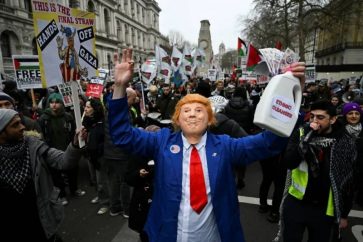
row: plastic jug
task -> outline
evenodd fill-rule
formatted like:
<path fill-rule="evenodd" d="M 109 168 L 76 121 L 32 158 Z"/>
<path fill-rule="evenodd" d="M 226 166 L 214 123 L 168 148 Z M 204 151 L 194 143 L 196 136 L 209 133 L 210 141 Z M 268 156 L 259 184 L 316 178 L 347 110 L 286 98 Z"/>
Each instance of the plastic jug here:
<path fill-rule="evenodd" d="M 268 130 L 282 137 L 289 137 L 293 130 L 297 120 L 299 112 L 302 97 L 302 93 L 299 79 L 293 76 L 291 72 L 286 72 L 286 73 L 277 75 L 272 78 L 268 84 L 256 108 L 253 123 L 260 127 Z"/>

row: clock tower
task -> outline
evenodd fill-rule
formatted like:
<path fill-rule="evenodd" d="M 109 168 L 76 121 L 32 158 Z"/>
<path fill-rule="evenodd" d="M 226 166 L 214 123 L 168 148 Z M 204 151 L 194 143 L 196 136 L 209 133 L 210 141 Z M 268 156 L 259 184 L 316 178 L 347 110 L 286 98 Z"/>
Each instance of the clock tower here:
<path fill-rule="evenodd" d="M 210 24 L 208 20 L 202 20 L 201 23 L 201 27 L 199 33 L 198 43 L 198 47 L 204 50 L 206 56 L 205 57 L 205 65 L 203 69 L 203 67 L 197 72 L 202 72 L 207 73 L 207 69 L 209 69 L 211 64 L 211 61 L 213 56 L 213 52 L 211 39 L 210 28 Z"/>

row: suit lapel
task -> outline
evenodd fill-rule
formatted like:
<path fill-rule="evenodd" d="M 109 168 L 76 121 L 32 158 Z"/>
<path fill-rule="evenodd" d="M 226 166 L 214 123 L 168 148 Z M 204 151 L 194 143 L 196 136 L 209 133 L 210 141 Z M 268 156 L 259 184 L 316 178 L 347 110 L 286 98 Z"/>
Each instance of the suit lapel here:
<path fill-rule="evenodd" d="M 210 181 L 211 193 L 213 194 L 215 189 L 216 183 L 217 178 L 221 163 L 222 148 L 219 144 L 220 144 L 220 141 L 216 139 L 214 135 L 209 132 L 208 131 L 206 146 L 206 156 L 208 167 L 209 183 Z"/>
<path fill-rule="evenodd" d="M 183 149 L 183 144 L 181 134 L 179 131 L 168 143 L 167 149 L 168 149 L 166 152 L 168 157 L 170 157 L 167 162 L 172 162 L 172 164 L 169 164 L 172 169 L 172 174 L 175 174 L 175 180 L 177 185 L 181 188 L 182 184 L 182 177 Z"/>

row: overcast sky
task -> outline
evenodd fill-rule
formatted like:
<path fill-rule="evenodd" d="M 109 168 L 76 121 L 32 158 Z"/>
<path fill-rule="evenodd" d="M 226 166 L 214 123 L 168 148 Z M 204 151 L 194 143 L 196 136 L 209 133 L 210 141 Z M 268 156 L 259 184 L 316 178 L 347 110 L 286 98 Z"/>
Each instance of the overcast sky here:
<path fill-rule="evenodd" d="M 252 2 L 254 0 L 178 0 L 156 0 L 158 3 L 161 10 L 159 17 L 159 22 L 160 32 L 164 35 L 168 35 L 170 30 L 174 30 L 180 32 L 186 40 L 194 44 L 197 44 L 200 27 L 200 21 L 207 19 L 211 23 L 210 30 L 214 54 L 217 54 L 219 45 L 223 42 L 227 49 L 232 48 L 237 48 L 237 39 L 240 35 L 241 23 L 238 23 L 240 16 L 247 16 L 253 7 Z"/>

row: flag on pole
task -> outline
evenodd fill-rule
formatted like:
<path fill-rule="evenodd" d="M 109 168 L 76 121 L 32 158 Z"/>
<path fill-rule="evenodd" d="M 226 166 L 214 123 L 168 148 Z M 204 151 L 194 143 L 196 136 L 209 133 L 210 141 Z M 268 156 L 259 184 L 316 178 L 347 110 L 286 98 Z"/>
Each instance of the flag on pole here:
<path fill-rule="evenodd" d="M 246 54 L 247 46 L 245 42 L 240 38 L 238 38 L 238 47 L 237 45 L 238 55 L 241 56 L 245 56 Z"/>
<path fill-rule="evenodd" d="M 252 71 L 257 64 L 262 61 L 262 59 L 260 55 L 259 56 L 259 51 L 251 44 L 249 44 L 248 47 L 247 63 L 246 66 L 247 70 Z"/>
<path fill-rule="evenodd" d="M 181 65 L 181 63 L 183 58 L 183 54 L 178 50 L 176 46 L 173 46 L 173 49 L 171 57 L 171 66 L 174 72 L 176 72 L 179 68 Z"/>
<path fill-rule="evenodd" d="M 189 45 L 185 45 L 183 51 L 183 59 L 189 61 L 187 62 L 193 63 L 193 59 L 190 46 Z"/>
<path fill-rule="evenodd" d="M 155 58 L 158 65 L 159 66 L 161 66 L 161 62 L 164 62 L 170 65 L 170 57 L 164 49 L 163 49 L 158 45 L 156 45 L 155 48 Z"/>

